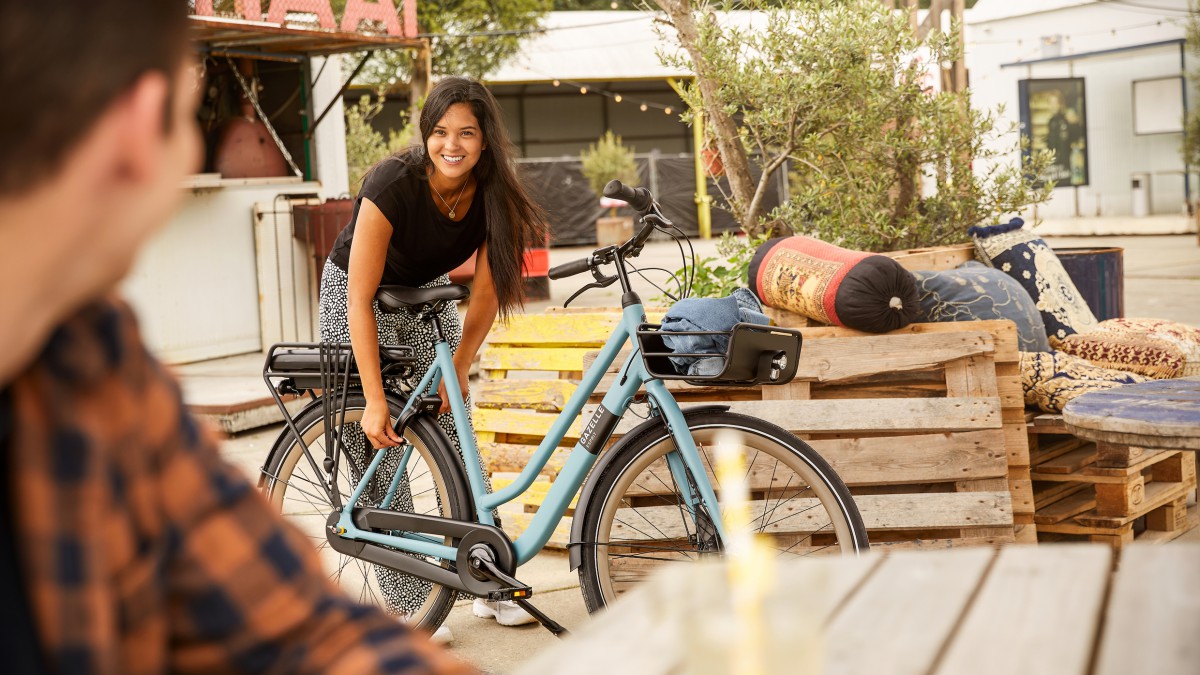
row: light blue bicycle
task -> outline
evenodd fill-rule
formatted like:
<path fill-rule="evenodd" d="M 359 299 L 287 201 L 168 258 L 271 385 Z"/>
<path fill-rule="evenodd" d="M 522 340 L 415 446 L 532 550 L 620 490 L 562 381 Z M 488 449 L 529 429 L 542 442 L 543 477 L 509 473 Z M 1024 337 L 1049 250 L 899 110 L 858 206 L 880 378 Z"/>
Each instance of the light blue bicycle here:
<path fill-rule="evenodd" d="M 861 552 L 868 547 L 865 527 L 848 489 L 826 461 L 795 435 L 773 424 L 713 404 L 681 409 L 664 381 L 681 380 L 709 386 L 787 383 L 794 376 L 802 342 L 798 331 L 742 323 L 732 329 L 722 371 L 704 378 L 678 374 L 668 357 L 685 356 L 666 349 L 659 326 L 647 324 L 641 300 L 629 284 L 630 264 L 655 230 L 686 239 L 662 214 L 648 191 L 611 182 L 604 194 L 623 199 L 639 212 L 640 230 L 628 241 L 550 270 L 551 279 L 590 272 L 594 279 L 585 289 L 621 283 L 623 317 L 531 460 L 511 486 L 488 494 L 457 377 L 444 378 L 462 448 L 461 458 L 435 421 L 441 375 L 454 372 L 451 349 L 443 337 L 437 311 L 469 295 L 459 284 L 425 289 L 382 287 L 376 297 L 384 311 L 408 311 L 433 325 L 437 360 L 415 387 L 404 384 L 416 362 L 410 346 L 381 346 L 381 363 L 395 428 L 406 443 L 354 457 L 345 441 L 356 434 L 365 405 L 349 344 L 279 344 L 270 349 L 263 374 L 285 415 L 286 427 L 268 454 L 260 484 L 267 497 L 317 543 L 335 580 L 360 600 L 383 605 L 386 586 L 405 578 L 409 595 L 418 590 L 408 620 L 430 631 L 442 623 L 460 592 L 493 600 L 515 600 L 556 635 L 564 629 L 528 602 L 535 591 L 519 580 L 519 567 L 543 548 L 578 493 L 569 543 L 570 566 L 577 570 L 589 612 L 606 606 L 656 568 L 720 553 L 725 536 L 712 457 L 713 440 L 731 435 L 741 447 L 751 493 L 752 529 L 766 536 L 781 556 Z M 511 541 L 492 514 L 498 507 L 519 498 L 533 483 L 623 347 L 634 345 L 524 534 Z M 618 423 L 634 404 L 647 406 L 646 420 L 606 448 Z M 313 400 L 295 416 L 287 414 L 283 397 L 307 393 Z M 612 264 L 615 275 L 601 272 Z"/>

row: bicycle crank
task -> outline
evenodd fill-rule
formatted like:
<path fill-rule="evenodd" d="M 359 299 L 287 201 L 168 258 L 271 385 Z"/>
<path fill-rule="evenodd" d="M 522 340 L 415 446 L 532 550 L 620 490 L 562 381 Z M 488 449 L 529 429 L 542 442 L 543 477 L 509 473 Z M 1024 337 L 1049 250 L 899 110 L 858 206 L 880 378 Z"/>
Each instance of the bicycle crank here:
<path fill-rule="evenodd" d="M 477 579 L 488 579 L 498 583 L 505 584 L 507 588 L 489 593 L 488 600 L 512 600 L 532 616 L 545 628 L 557 637 L 562 637 L 568 633 L 566 629 L 534 606 L 526 599 L 532 595 L 532 589 L 497 567 L 493 551 L 486 544 L 480 543 L 471 547 L 467 555 L 469 573 Z"/>

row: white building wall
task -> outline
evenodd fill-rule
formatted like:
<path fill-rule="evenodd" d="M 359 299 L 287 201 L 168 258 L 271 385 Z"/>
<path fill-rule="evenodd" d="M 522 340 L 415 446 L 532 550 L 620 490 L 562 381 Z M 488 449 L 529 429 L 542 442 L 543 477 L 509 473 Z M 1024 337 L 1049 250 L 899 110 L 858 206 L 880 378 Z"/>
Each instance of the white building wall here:
<path fill-rule="evenodd" d="M 1089 3 L 1043 10 L 1047 3 L 1024 0 L 982 0 L 967 16 L 967 62 L 974 105 L 984 110 L 1004 106 L 1002 124 L 1019 124 L 1018 82 L 1022 79 L 1080 77 L 1085 78 L 1089 177 L 1089 186 L 1056 188 L 1049 202 L 1038 209 L 1040 218 L 1069 218 L 1075 216 L 1128 216 L 1131 212 L 1131 173 L 1151 173 L 1152 213 L 1179 214 L 1184 207 L 1183 166 L 1179 151 L 1181 133 L 1138 136 L 1133 134 L 1132 81 L 1180 75 L 1180 48 L 1176 45 L 1079 59 L 1003 67 L 1011 63 L 1115 49 L 1184 38 L 1185 17 L 1182 12 L 1139 10 L 1109 3 Z M 992 142 L 992 147 L 1004 151 L 1008 162 L 1017 160 L 1015 135 Z M 1156 0 L 1156 6 L 1186 8 L 1186 0 Z M 1044 45 L 1043 39 L 1057 36 L 1057 45 Z"/>
<path fill-rule="evenodd" d="M 317 192 L 316 183 L 281 184 L 270 179 L 250 179 L 237 184 L 230 180 L 218 187 L 190 190 L 179 214 L 144 247 L 122 289 L 139 314 L 144 338 L 151 350 L 168 363 L 182 363 L 257 351 L 261 349 L 260 312 L 253 209 L 255 202 L 272 202 L 279 193 Z"/>

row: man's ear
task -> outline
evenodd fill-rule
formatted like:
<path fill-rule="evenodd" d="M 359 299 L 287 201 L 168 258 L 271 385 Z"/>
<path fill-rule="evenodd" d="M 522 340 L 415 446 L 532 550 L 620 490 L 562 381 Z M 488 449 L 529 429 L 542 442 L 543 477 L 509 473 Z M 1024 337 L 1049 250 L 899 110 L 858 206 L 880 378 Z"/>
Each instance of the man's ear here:
<path fill-rule="evenodd" d="M 139 77 L 121 100 L 114 104 L 119 108 L 113 112 L 118 115 L 117 132 L 121 135 L 120 158 L 117 168 L 119 178 L 141 182 L 157 174 L 161 160 L 161 146 L 166 141 L 165 125 L 170 112 L 167 108 L 169 104 L 170 84 L 166 76 L 158 72 L 148 72 Z"/>

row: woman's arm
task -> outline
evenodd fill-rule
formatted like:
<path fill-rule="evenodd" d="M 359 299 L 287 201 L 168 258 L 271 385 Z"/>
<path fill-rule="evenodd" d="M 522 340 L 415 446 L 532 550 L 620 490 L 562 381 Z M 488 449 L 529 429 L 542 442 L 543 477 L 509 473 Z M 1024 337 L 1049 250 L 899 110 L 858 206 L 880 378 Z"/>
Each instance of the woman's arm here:
<path fill-rule="evenodd" d="M 464 398 L 468 395 L 468 385 L 470 368 L 497 315 L 499 304 L 487 259 L 487 243 L 478 248 L 471 296 L 463 328 L 463 336 L 454 356 L 455 369 Z M 443 402 L 441 412 L 449 412 L 449 404 L 443 384 L 441 391 Z"/>
<path fill-rule="evenodd" d="M 364 197 L 360 203 L 350 254 L 348 294 L 348 317 L 351 342 L 367 405 L 361 423 L 362 429 L 374 448 L 397 446 L 402 441 L 392 428 L 382 382 L 379 354 L 378 328 L 373 309 L 373 301 L 382 277 L 393 226 L 374 203 Z"/>

